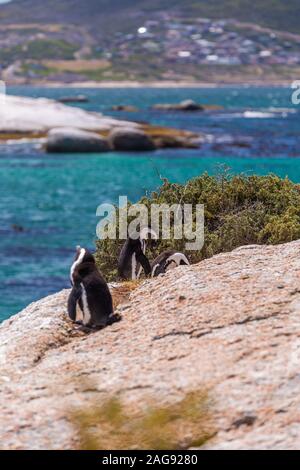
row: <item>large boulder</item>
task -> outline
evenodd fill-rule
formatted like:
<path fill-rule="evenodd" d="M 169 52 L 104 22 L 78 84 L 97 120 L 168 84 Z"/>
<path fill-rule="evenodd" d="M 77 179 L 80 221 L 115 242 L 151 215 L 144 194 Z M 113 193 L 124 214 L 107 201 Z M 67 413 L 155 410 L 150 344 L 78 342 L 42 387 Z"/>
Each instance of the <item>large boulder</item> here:
<path fill-rule="evenodd" d="M 56 129 L 52 129 L 48 134 L 46 145 L 46 149 L 48 153 L 99 153 L 109 151 L 109 145 L 107 140 L 95 133 L 73 128 L 58 128 Z"/>
<path fill-rule="evenodd" d="M 212 402 L 216 436 L 206 447 L 216 449 L 298 449 L 300 440 L 299 408 L 300 336 L 300 257 L 300 241 L 278 246 L 249 246 L 205 260 L 197 265 L 176 268 L 163 276 L 145 281 L 118 305 L 115 311 L 122 315 L 122 321 L 90 335 L 78 331 L 67 318 L 67 290 L 35 303 L 0 325 L 0 449 L 70 449 L 78 447 L 78 439 L 70 422 L 70 410 L 85 408 L 91 403 L 101 404 L 105 398 L 116 395 L 136 407 L 144 407 L 148 399 L 153 397 L 158 404 L 164 403 L 171 404 L 191 390 L 208 389 Z M 114 299 L 121 294 L 121 286 L 113 286 L 112 291 Z"/>
<path fill-rule="evenodd" d="M 110 132 L 109 137 L 109 142 L 111 146 L 114 150 L 123 151 L 152 151 L 156 148 L 153 140 L 143 131 L 138 129 L 132 128 L 116 128 Z"/>

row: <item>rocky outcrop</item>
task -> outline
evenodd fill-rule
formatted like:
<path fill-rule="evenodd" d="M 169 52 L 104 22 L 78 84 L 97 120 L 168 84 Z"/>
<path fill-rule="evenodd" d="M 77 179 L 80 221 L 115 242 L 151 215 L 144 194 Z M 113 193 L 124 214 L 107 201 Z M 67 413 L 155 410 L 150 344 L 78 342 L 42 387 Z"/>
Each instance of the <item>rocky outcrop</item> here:
<path fill-rule="evenodd" d="M 143 131 L 139 129 L 133 129 L 130 127 L 126 128 L 121 128 L 113 129 L 110 133 L 108 137 L 111 146 L 114 150 L 121 151 L 151 151 L 156 148 L 154 142 L 150 136 L 149 136 Z"/>
<path fill-rule="evenodd" d="M 58 128 L 50 131 L 47 138 L 46 147 L 47 152 L 52 153 L 99 153 L 106 152 L 110 150 L 107 140 L 95 133 L 72 128 Z"/>
<path fill-rule="evenodd" d="M 119 120 L 104 116 L 100 113 L 90 112 L 84 110 L 77 107 L 68 106 L 53 100 L 42 98 L 37 99 L 13 96 L 7 95 L 0 107 L 0 132 L 19 133 L 31 132 L 38 133 L 47 132 L 54 128 L 65 127 L 71 124 L 73 128 L 91 131 L 107 132 L 116 127 L 120 128 L 122 126 L 134 128 L 140 128 L 139 124 Z"/>
<path fill-rule="evenodd" d="M 104 116 L 100 113 L 86 111 L 77 107 L 68 106 L 57 101 L 42 98 L 38 99 L 10 96 L 6 96 L 1 99 L 0 114 L 0 143 L 12 143 L 16 141 L 26 143 L 31 142 L 40 145 L 43 149 L 46 142 L 46 148 L 51 147 L 51 151 L 68 152 L 95 152 L 107 151 L 106 139 L 109 135 L 110 148 L 119 151 L 149 151 L 157 148 L 176 147 L 192 148 L 199 147 L 197 140 L 202 136 L 185 130 L 153 126 L 149 124 L 125 121 Z M 62 135 L 70 125 L 72 129 L 72 135 L 68 134 L 63 139 Z M 94 132 L 94 137 L 81 133 L 81 131 Z M 47 135 L 51 131 L 48 143 L 47 142 Z M 75 138 L 78 143 L 78 149 L 75 145 Z M 58 132 L 61 127 L 62 131 Z"/>
<path fill-rule="evenodd" d="M 133 403 L 143 402 L 146 397 L 155 397 L 157 404 L 163 400 L 171 403 L 188 391 L 208 387 L 212 399 L 216 436 L 206 447 L 216 449 L 295 449 L 299 447 L 300 431 L 299 409 L 300 331 L 300 241 L 276 247 L 247 246 L 188 267 L 179 267 L 157 279 L 144 281 L 117 309 L 122 315 L 122 321 L 88 336 L 78 332 L 66 317 L 67 290 L 32 304 L 22 312 L 3 323 L 0 328 L 0 403 L 1 413 L 0 448 L 11 449 L 76 448 L 77 440 L 69 420 L 69 410 L 117 393 L 126 401 Z M 113 294 L 119 290 L 114 286 Z"/>

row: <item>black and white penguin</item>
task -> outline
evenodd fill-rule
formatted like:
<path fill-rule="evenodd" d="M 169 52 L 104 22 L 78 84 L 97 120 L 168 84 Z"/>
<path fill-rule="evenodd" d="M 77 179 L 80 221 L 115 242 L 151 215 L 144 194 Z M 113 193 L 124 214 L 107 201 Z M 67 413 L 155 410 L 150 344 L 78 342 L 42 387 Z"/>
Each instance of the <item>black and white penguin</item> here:
<path fill-rule="evenodd" d="M 151 269 L 151 277 L 155 277 L 161 274 L 165 273 L 170 269 L 176 267 L 180 265 L 190 265 L 190 264 L 187 258 L 183 253 L 177 252 L 174 250 L 167 250 L 162 253 L 152 262 Z"/>
<path fill-rule="evenodd" d="M 139 278 L 143 270 L 148 277 L 151 273 L 151 266 L 149 261 L 146 255 L 146 239 L 148 235 L 152 235 L 153 239 L 157 239 L 157 235 L 151 228 L 146 228 L 142 230 L 138 239 L 133 239 L 129 236 L 122 248 L 118 260 L 118 271 L 119 277 L 123 280 L 135 280 Z"/>
<path fill-rule="evenodd" d="M 103 327 L 112 322 L 113 314 L 113 304 L 110 291 L 106 282 L 96 265 L 93 255 L 86 249 L 77 246 L 77 251 L 74 262 L 70 271 L 70 279 L 73 287 L 68 300 L 68 313 L 71 320 L 88 328 L 98 328 Z"/>

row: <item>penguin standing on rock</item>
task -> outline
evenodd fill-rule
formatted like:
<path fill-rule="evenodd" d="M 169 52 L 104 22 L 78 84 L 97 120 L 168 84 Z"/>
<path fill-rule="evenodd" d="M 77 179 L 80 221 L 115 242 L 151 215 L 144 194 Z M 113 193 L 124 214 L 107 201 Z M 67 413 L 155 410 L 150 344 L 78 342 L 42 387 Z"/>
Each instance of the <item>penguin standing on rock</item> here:
<path fill-rule="evenodd" d="M 152 235 L 154 239 L 157 239 L 157 235 L 151 228 L 146 228 L 142 230 L 138 239 L 134 239 L 129 236 L 122 248 L 119 256 L 118 263 L 118 271 L 119 277 L 123 280 L 134 280 L 139 279 L 141 273 L 143 269 L 147 277 L 151 274 L 151 266 L 149 260 L 145 254 L 146 250 L 146 239 L 148 234 Z"/>
<path fill-rule="evenodd" d="M 151 277 L 157 277 L 158 275 L 166 273 L 170 269 L 182 265 L 190 265 L 190 264 L 187 258 L 183 253 L 177 252 L 174 250 L 167 250 L 162 253 L 152 262 L 151 269 Z"/>
<path fill-rule="evenodd" d="M 88 329 L 104 327 L 113 322 L 113 304 L 111 295 L 107 284 L 101 273 L 97 268 L 93 255 L 87 250 L 78 246 L 75 259 L 70 272 L 71 283 L 73 287 L 68 300 L 68 313 L 71 320 L 82 325 Z"/>

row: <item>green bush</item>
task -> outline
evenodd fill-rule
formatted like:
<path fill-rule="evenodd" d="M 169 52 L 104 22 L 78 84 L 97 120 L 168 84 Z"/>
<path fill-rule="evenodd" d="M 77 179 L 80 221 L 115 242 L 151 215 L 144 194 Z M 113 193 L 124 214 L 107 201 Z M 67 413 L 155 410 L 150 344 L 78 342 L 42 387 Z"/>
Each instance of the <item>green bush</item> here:
<path fill-rule="evenodd" d="M 160 188 L 149 196 L 143 197 L 139 202 L 145 204 L 149 209 L 151 204 L 179 204 L 205 204 L 205 243 L 202 251 L 191 251 L 186 253 L 191 262 L 194 263 L 222 252 L 227 252 L 242 245 L 253 244 L 277 244 L 291 241 L 300 238 L 300 186 L 293 183 L 288 179 L 282 179 L 274 175 L 262 176 L 231 176 L 227 174 L 216 177 L 204 174 L 183 184 L 174 184 L 164 179 Z M 115 280 L 117 275 L 117 258 L 124 241 L 112 240 L 97 240 L 96 258 L 99 267 L 109 280 Z M 151 261 L 165 249 L 169 248 L 184 251 L 186 240 L 160 240 L 154 244 L 148 244 L 147 255 Z"/>

